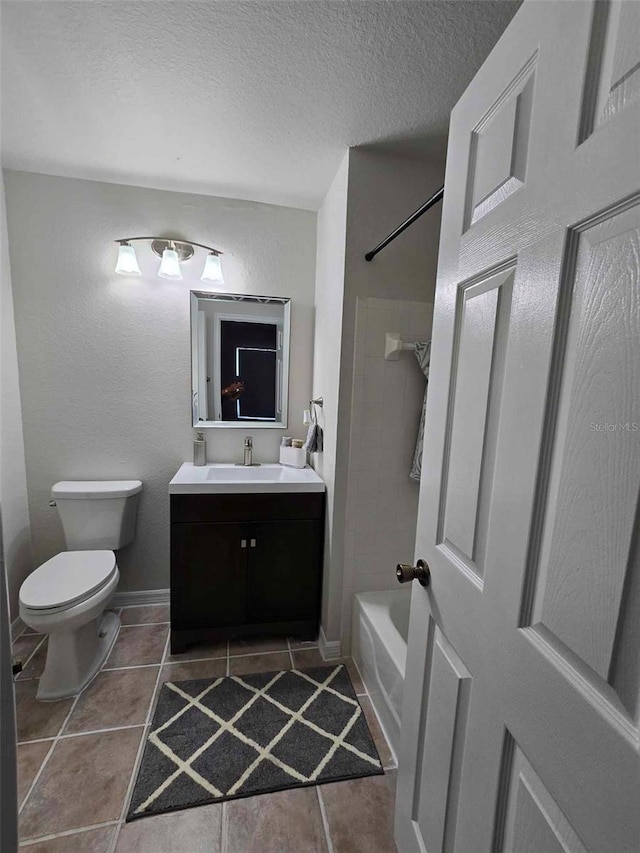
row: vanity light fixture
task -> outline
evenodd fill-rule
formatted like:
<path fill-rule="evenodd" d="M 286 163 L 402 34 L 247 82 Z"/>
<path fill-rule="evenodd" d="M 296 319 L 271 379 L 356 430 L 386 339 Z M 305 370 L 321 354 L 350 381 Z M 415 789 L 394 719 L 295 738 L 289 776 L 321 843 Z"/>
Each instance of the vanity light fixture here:
<path fill-rule="evenodd" d="M 129 243 L 136 241 L 149 241 L 153 252 L 161 258 L 158 275 L 163 278 L 174 280 L 182 279 L 181 263 L 189 260 L 193 257 L 196 247 L 208 251 L 201 279 L 221 286 L 224 282 L 220 257 L 221 252 L 209 246 L 189 241 L 156 237 L 130 237 L 114 241 L 119 244 L 118 258 L 115 270 L 116 274 L 140 276 L 141 272 L 134 249 Z"/>
<path fill-rule="evenodd" d="M 205 263 L 204 269 L 201 276 L 201 281 L 209 281 L 218 284 L 223 284 L 224 282 L 221 263 L 219 255 L 215 252 L 210 252 L 207 256 Z"/>
<path fill-rule="evenodd" d="M 119 246 L 118 257 L 115 272 L 122 275 L 129 275 L 140 276 L 141 272 L 134 249 L 127 241 L 122 241 Z"/>
<path fill-rule="evenodd" d="M 163 250 L 161 263 L 158 272 L 158 276 L 168 279 L 178 280 L 182 279 L 182 274 L 180 268 L 179 256 L 176 250 L 172 247 L 168 247 Z"/>

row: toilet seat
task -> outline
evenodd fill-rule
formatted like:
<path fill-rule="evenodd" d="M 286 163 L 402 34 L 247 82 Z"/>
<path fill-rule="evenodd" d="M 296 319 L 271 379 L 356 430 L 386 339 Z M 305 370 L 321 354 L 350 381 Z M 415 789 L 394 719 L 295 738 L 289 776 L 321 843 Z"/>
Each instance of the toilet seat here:
<path fill-rule="evenodd" d="M 117 566 L 114 552 L 109 550 L 63 551 L 43 564 L 25 579 L 21 587 L 19 597 L 21 605 L 28 610 L 39 611 L 58 611 L 66 609 L 88 598 L 107 585 L 117 571 Z"/>

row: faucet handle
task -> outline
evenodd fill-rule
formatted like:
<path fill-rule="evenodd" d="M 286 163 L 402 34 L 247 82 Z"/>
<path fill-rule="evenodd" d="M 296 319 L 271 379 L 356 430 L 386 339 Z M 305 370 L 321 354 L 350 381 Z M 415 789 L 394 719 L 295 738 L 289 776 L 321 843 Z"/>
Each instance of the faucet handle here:
<path fill-rule="evenodd" d="M 251 448 L 252 446 L 252 436 L 245 436 L 244 442 L 244 446 L 247 448 Z"/>

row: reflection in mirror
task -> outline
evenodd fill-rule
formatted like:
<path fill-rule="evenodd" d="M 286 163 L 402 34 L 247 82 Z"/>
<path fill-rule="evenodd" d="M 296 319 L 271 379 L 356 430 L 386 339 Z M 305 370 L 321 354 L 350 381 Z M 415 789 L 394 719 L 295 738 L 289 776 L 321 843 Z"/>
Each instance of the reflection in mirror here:
<path fill-rule="evenodd" d="M 212 293 L 191 291 L 192 407 L 193 425 L 201 427 L 245 427 L 249 425 L 283 428 L 287 426 L 290 318 L 290 300 L 285 298 Z"/>

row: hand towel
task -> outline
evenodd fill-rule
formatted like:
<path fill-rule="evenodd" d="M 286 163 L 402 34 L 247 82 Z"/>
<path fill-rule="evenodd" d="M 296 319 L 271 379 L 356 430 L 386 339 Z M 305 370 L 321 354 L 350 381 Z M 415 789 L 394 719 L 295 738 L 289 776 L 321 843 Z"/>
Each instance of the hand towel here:
<path fill-rule="evenodd" d="M 322 452 L 323 448 L 323 433 L 321 427 L 316 423 L 312 423 L 309 427 L 304 447 L 305 450 L 309 452 Z"/>
<path fill-rule="evenodd" d="M 421 479 L 425 422 L 427 391 L 427 386 L 425 389 L 420 421 L 414 454 L 413 462 L 409 476 L 415 482 L 419 483 Z M 431 342 L 424 343 L 420 342 L 415 344 L 415 355 L 428 383 Z"/>

